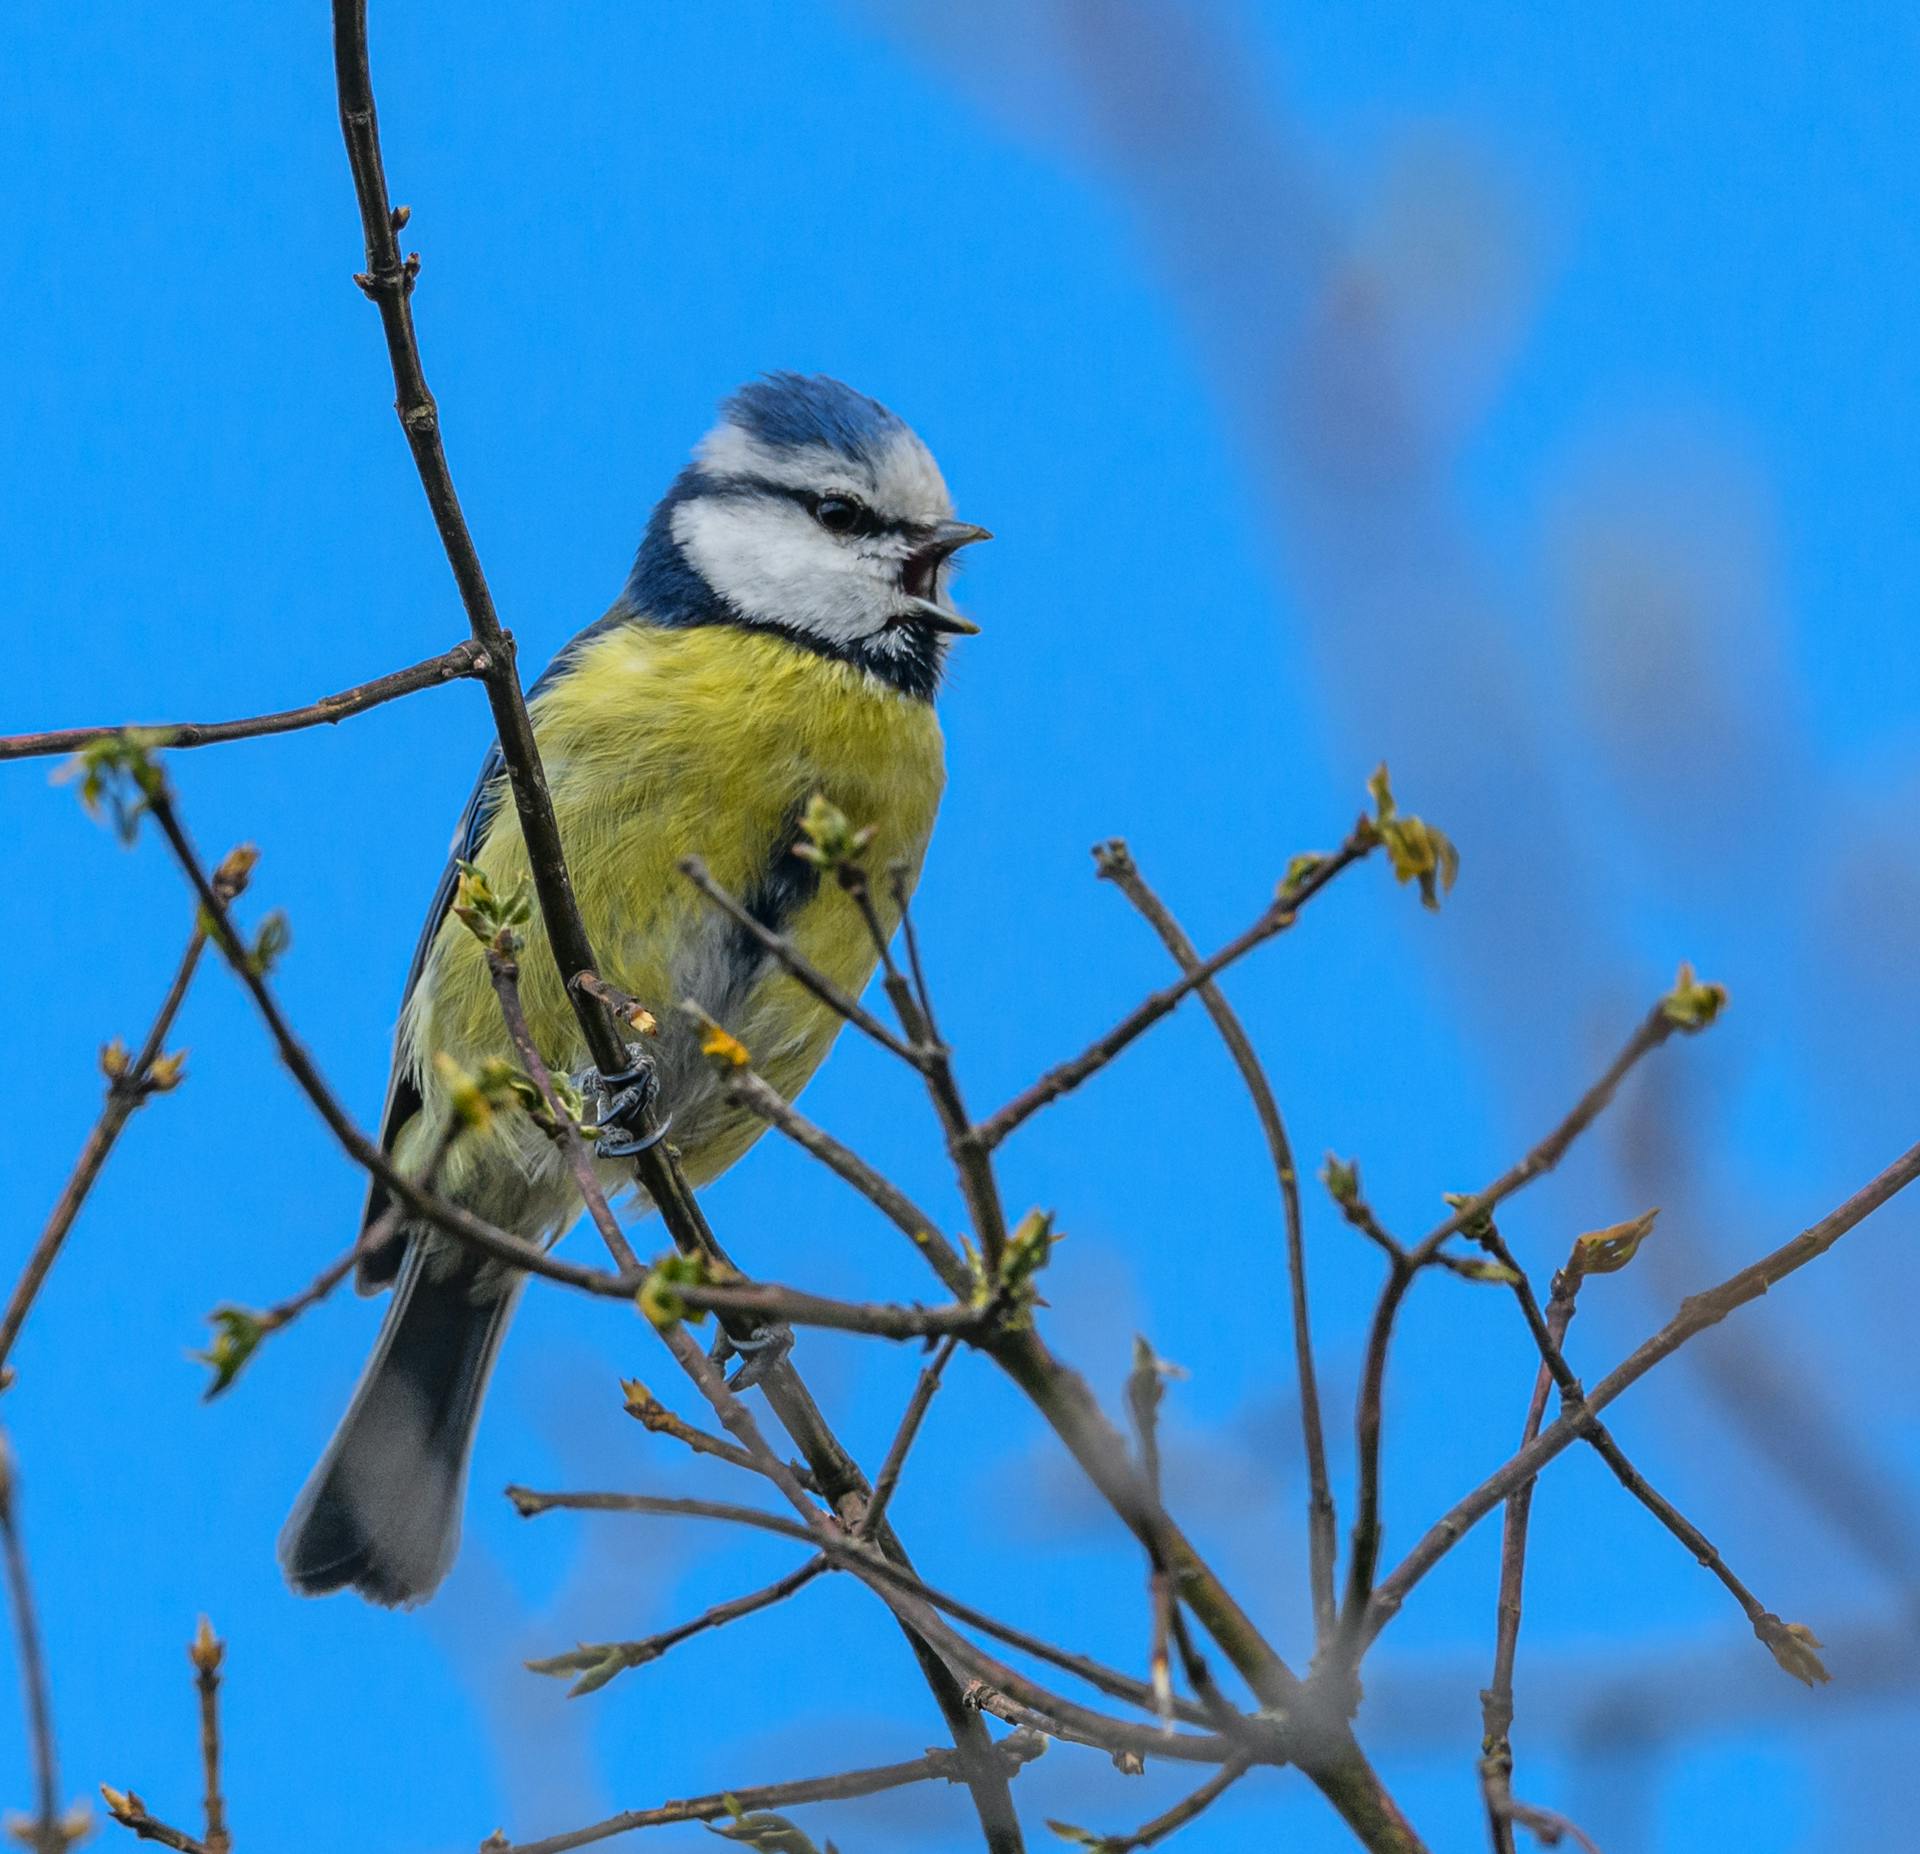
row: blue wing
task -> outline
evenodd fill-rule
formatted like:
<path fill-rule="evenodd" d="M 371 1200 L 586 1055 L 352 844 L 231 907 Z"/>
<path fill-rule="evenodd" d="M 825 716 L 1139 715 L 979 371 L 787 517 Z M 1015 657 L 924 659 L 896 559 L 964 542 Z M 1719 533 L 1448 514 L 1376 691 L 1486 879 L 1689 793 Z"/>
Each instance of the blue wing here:
<path fill-rule="evenodd" d="M 429 953 L 452 904 L 459 877 L 459 864 L 477 856 L 505 795 L 504 760 L 497 741 L 488 750 L 476 784 L 462 814 L 450 857 L 439 878 L 407 975 L 400 1005 L 402 1017 L 419 981 Z M 422 1098 L 413 1076 L 398 1059 L 397 1047 L 381 1121 L 380 1146 L 389 1155 L 400 1132 L 421 1108 Z M 397 1275 L 405 1243 L 397 1239 L 360 1258 L 355 1279 L 361 1292 L 370 1292 L 389 1283 Z M 362 1234 L 386 1209 L 390 1200 L 385 1187 L 377 1178 L 371 1181 L 360 1224 Z"/>
<path fill-rule="evenodd" d="M 450 908 L 458 883 L 460 863 L 476 858 L 507 794 L 504 759 L 497 741 L 489 747 L 474 788 L 462 814 L 451 855 L 438 880 L 408 972 L 401 1000 L 402 1017 L 419 981 L 429 953 Z M 397 1060 L 397 1047 L 379 1132 L 382 1150 L 391 1153 L 399 1133 L 421 1108 L 422 1098 L 413 1078 Z M 528 691 L 529 703 L 569 668 L 582 646 L 612 627 L 637 621 L 633 608 L 624 600 L 564 646 Z M 360 1259 L 355 1280 L 362 1292 L 372 1292 L 390 1282 L 399 1271 L 404 1245 L 398 1238 Z M 390 1198 L 378 1179 L 371 1182 L 360 1224 L 361 1233 L 387 1208 Z"/>

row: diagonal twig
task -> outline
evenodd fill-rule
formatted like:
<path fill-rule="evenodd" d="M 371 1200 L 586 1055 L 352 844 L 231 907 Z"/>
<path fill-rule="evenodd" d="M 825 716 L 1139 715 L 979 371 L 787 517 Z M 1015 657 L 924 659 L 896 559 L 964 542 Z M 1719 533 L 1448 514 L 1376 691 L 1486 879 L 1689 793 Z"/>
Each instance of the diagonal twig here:
<path fill-rule="evenodd" d="M 1347 868 L 1366 857 L 1381 842 L 1374 821 L 1363 817 L 1339 849 L 1315 861 L 1305 872 L 1281 884 L 1272 902 L 1241 934 L 1184 973 L 1180 980 L 1150 995 L 1077 1056 L 1054 1067 L 975 1128 L 980 1145 L 990 1151 L 1033 1114 L 1090 1078 L 1180 1003 L 1249 952 L 1293 926 L 1299 909 Z"/>
<path fill-rule="evenodd" d="M 1612 1101 L 1622 1082 L 1641 1060 L 1677 1034 L 1690 1034 L 1711 1023 L 1726 995 L 1717 987 L 1696 985 L 1689 969 L 1683 967 L 1676 987 L 1653 1006 L 1600 1077 L 1580 1097 L 1571 1110 L 1523 1158 L 1480 1192 L 1457 1203 L 1453 1213 L 1410 1249 L 1390 1252 L 1390 1270 L 1371 1322 L 1356 1413 L 1358 1465 L 1356 1509 L 1338 1639 L 1339 1651 L 1329 1668 L 1343 1679 L 1351 1676 L 1372 1637 L 1368 1623 L 1380 1548 L 1380 1455 L 1386 1361 L 1398 1311 L 1418 1274 L 1439 1257 L 1443 1242 L 1489 1216 L 1501 1202 L 1553 1168 Z"/>
<path fill-rule="evenodd" d="M 1049 1821 L 1056 1833 L 1094 1848 L 1097 1854 L 1132 1854 L 1159 1844 L 1195 1820 L 1244 1777 L 1251 1765 L 1243 1758 L 1229 1761 L 1185 1797 L 1129 1833 L 1095 1839 L 1069 1824 Z"/>
<path fill-rule="evenodd" d="M 865 1539 L 881 1521 L 904 1469 L 907 1457 L 958 1343 L 958 1336 L 950 1336 L 942 1343 L 931 1362 L 919 1374 L 913 1392 L 874 1483 L 866 1511 L 853 1531 L 855 1539 Z"/>
<path fill-rule="evenodd" d="M 830 1566 L 825 1555 L 817 1555 L 764 1588 L 714 1605 L 693 1619 L 640 1640 L 581 1644 L 576 1650 L 524 1663 L 531 1672 L 558 1677 L 578 1676 L 568 1695 L 576 1698 L 599 1689 L 623 1671 L 653 1662 L 683 1641 L 787 1600 Z"/>
<path fill-rule="evenodd" d="M 1700 1333 L 1771 1290 L 1773 1286 L 1826 1253 L 1849 1232 L 1920 1177 L 1920 1145 L 1914 1145 L 1834 1209 L 1786 1243 L 1708 1290 L 1688 1296 L 1675 1316 L 1588 1391 L 1587 1410 L 1597 1413 Z M 1534 1479 L 1545 1465 L 1581 1437 L 1580 1425 L 1569 1416 L 1556 1420 L 1438 1519 L 1394 1570 L 1377 1585 L 1363 1621 L 1364 1640 L 1371 1642 L 1401 1608 L 1409 1592 L 1468 1531 L 1518 1488 Z"/>
<path fill-rule="evenodd" d="M 1541 1370 L 1559 1390 L 1563 1414 L 1572 1420 L 1622 1485 L 1685 1547 L 1689 1555 L 1721 1581 L 1738 1603 L 1759 1640 L 1773 1651 L 1789 1627 L 1754 1596 L 1707 1537 L 1636 1469 L 1605 1424 L 1591 1413 L 1583 1388 L 1564 1356 L 1562 1340 L 1573 1313 L 1578 1285 L 1583 1277 L 1578 1243 L 1567 1267 L 1556 1273 L 1548 1308 L 1543 1314 L 1530 1282 L 1495 1227 L 1490 1223 L 1472 1230 L 1476 1240 L 1512 1275 L 1510 1284 L 1542 1359 Z M 1564 1312 L 1556 1329 L 1553 1313 L 1564 1297 Z"/>
<path fill-rule="evenodd" d="M 19 1838 L 35 1854 L 63 1854 L 86 1835 L 84 1812 L 61 1815 L 58 1802 L 59 1778 L 50 1689 L 16 1503 L 17 1474 L 11 1448 L 4 1431 L 0 1431 L 0 1571 L 4 1572 L 17 1643 L 35 1782 L 35 1809 Z"/>
<path fill-rule="evenodd" d="M 1159 1704 L 1150 1686 L 1088 1657 L 1050 1643 L 928 1584 L 912 1572 L 877 1554 L 867 1542 L 815 1532 L 802 1524 L 756 1508 L 692 1498 L 604 1492 L 547 1492 L 514 1485 L 505 1491 L 523 1518 L 554 1511 L 624 1512 L 650 1516 L 707 1518 L 745 1526 L 812 1545 L 837 1568 L 851 1571 L 869 1584 L 911 1596 L 998 1640 L 1076 1676 L 1111 1696 L 1153 1712 Z M 1174 1701 L 1174 1714 L 1190 1723 L 1208 1723 L 1202 1710 Z"/>
<path fill-rule="evenodd" d="M 305 707 L 225 721 L 87 726 L 0 738 L 0 761 L 72 753 L 95 742 L 116 737 L 139 737 L 152 747 L 191 748 L 296 731 L 320 725 L 331 725 L 417 691 L 458 679 L 479 676 L 490 667 L 485 652 L 478 643 L 468 639 L 436 657 L 323 698 Z"/>
<path fill-rule="evenodd" d="M 552 957 L 578 1018 L 591 1060 L 604 1075 L 626 1067 L 624 1042 L 608 1009 L 574 981 L 598 969 L 571 886 L 563 847 L 508 634 L 503 631 L 452 481 L 414 330 L 410 303 L 419 260 L 402 258 L 397 237 L 409 214 L 391 203 L 385 175 L 369 59 L 366 0 L 333 0 L 333 53 L 339 111 L 368 260 L 360 285 L 378 307 L 396 392 L 396 409 L 474 635 L 489 660 L 483 679 Z M 970 1773 L 969 1785 L 993 1854 L 1021 1854 L 1023 1843 L 1004 1774 L 993 1761 L 985 1728 L 961 1701 L 958 1685 L 924 1643 L 915 1640 L 913 1649 Z M 762 1389 L 830 1498 L 864 1499 L 865 1481 L 788 1360 L 780 1360 L 762 1378 Z M 635 1174 L 683 1253 L 719 1256 L 719 1246 L 666 1145 L 660 1141 L 637 1155 Z M 892 1554 L 905 1558 L 897 1540 L 883 1530 L 878 1542 Z"/>
<path fill-rule="evenodd" d="M 164 1047 L 207 942 L 204 930 L 195 926 L 166 995 L 138 1052 L 129 1061 L 122 1050 L 116 1059 L 117 1072 L 110 1068 L 106 1101 L 0 1319 L 0 1390 L 7 1382 L 6 1359 L 74 1223 L 127 1121 L 155 1094 L 176 1085 L 180 1072 L 176 1060 L 170 1069 L 159 1069 Z M 234 893 L 244 881 L 243 869 L 234 880 Z"/>
<path fill-rule="evenodd" d="M 702 857 L 689 855 L 679 860 L 678 869 L 697 892 L 713 907 L 749 937 L 795 981 L 838 1016 L 912 1067 L 923 1067 L 922 1053 L 892 1032 L 852 996 L 804 956 L 787 937 L 772 930 L 754 916 L 738 899 L 713 879 Z"/>
<path fill-rule="evenodd" d="M 229 1854 L 232 1839 L 226 1824 L 225 1802 L 221 1782 L 221 1744 L 218 1695 L 225 1644 L 215 1636 L 208 1619 L 203 1616 L 189 1654 L 194 1667 L 199 1705 L 204 1786 L 204 1844 L 209 1854 Z"/>
<path fill-rule="evenodd" d="M 481 1854 L 562 1854 L 620 1834 L 652 1827 L 725 1818 L 817 1802 L 853 1799 L 926 1781 L 965 1782 L 965 1762 L 957 1751 L 936 1748 L 913 1760 L 820 1777 L 752 1787 L 745 1786 L 642 1810 L 627 1811 L 585 1828 L 531 1842 L 511 1843 L 497 1833 L 481 1845 Z M 1044 1749 L 1044 1741 L 1008 1739 L 994 1748 L 994 1757 L 1007 1775 Z"/>
<path fill-rule="evenodd" d="M 1197 992 L 1240 1073 L 1267 1142 L 1282 1202 L 1298 1396 L 1309 1487 L 1308 1520 L 1310 1590 L 1318 1643 L 1330 1640 L 1336 1619 L 1334 1584 L 1336 1514 L 1328 1470 L 1319 1389 L 1313 1358 L 1301 1204 L 1293 1152 L 1276 1096 L 1245 1028 L 1217 985 L 1210 981 Z M 1202 961 L 1177 919 L 1141 875 L 1124 841 L 1114 838 L 1094 850 L 1099 876 L 1114 883 L 1154 929 L 1184 973 L 1191 974 Z"/>
<path fill-rule="evenodd" d="M 915 1204 L 870 1163 L 798 1111 L 753 1068 L 732 1066 L 722 1078 L 722 1090 L 728 1102 L 753 1112 L 833 1171 L 905 1233 L 952 1293 L 970 1293 L 973 1279 L 964 1260 L 941 1233 L 937 1222 Z"/>

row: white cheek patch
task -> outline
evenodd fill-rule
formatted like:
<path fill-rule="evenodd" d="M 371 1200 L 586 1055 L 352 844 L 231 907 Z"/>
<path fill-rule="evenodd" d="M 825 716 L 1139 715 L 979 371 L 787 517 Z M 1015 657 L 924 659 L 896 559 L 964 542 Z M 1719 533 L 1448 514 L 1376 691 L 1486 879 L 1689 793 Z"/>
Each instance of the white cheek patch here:
<path fill-rule="evenodd" d="M 716 496 L 683 501 L 673 516 L 673 536 L 708 585 L 750 620 L 805 630 L 833 645 L 849 645 L 880 632 L 902 603 L 888 563 L 861 555 L 821 529 L 801 506 L 779 498 Z"/>

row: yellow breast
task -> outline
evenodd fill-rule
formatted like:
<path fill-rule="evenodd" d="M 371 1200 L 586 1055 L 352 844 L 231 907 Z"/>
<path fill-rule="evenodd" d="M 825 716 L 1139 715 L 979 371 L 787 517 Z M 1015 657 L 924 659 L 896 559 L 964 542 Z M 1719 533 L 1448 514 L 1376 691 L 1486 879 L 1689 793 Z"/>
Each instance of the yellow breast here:
<path fill-rule="evenodd" d="M 675 630 L 638 624 L 618 627 L 593 640 L 533 704 L 533 718 L 582 915 L 605 976 L 649 1005 L 666 1028 L 661 1050 L 682 1044 L 673 1011 L 682 997 L 711 983 L 726 932 L 675 866 L 688 853 L 704 857 L 716 881 L 737 895 L 749 895 L 791 843 L 794 813 L 821 792 L 856 823 L 877 827 L 869 865 L 876 873 L 899 861 L 917 878 L 943 783 L 943 743 L 931 705 L 904 697 L 859 671 L 769 635 L 721 625 Z M 436 1120 L 431 1054 L 444 1049 L 465 1065 L 508 1050 L 481 948 L 456 920 L 440 930 L 402 1025 L 401 1059 L 413 1067 Z M 733 1028 L 777 1087 L 796 1092 L 825 1054 L 839 1023 L 789 980 L 770 976 L 742 1001 Z M 850 991 L 864 986 L 876 956 L 851 901 L 829 882 L 784 925 L 803 952 Z M 564 1072 L 587 1059 L 536 914 L 520 964 L 529 1024 L 547 1062 Z M 695 1180 L 712 1176 L 749 1144 L 754 1130 L 712 1115 L 674 1130 Z M 512 803 L 503 806 L 476 860 L 496 885 L 525 879 L 529 865 Z"/>

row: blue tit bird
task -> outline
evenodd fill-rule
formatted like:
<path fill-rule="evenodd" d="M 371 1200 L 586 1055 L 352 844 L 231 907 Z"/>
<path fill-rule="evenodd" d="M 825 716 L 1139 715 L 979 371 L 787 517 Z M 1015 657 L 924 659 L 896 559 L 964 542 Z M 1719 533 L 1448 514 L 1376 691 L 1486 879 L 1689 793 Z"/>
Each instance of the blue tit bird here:
<path fill-rule="evenodd" d="M 932 706 L 950 636 L 978 629 L 947 603 L 953 554 L 987 532 L 954 519 L 947 487 L 927 446 L 887 408 L 831 378 L 776 373 L 737 392 L 653 513 L 625 589 L 608 614 L 568 643 L 531 691 L 529 706 L 582 916 L 604 977 L 655 1011 L 660 1028 L 647 1054 L 687 1177 L 698 1186 L 718 1176 L 753 1144 L 763 1124 L 724 1101 L 678 1003 L 689 999 L 733 1030 L 774 1085 L 791 1097 L 823 1061 L 841 1023 L 693 891 L 676 866 L 688 854 L 849 993 L 860 991 L 876 963 L 873 941 L 851 900 L 793 851 L 803 810 L 817 793 L 875 832 L 870 858 L 918 877 L 944 782 L 943 740 Z M 524 1277 L 421 1224 L 361 1261 L 362 1291 L 392 1284 L 393 1297 L 359 1388 L 280 1536 L 280 1562 L 293 1588 L 309 1595 L 351 1586 L 381 1605 L 413 1605 L 434 1592 L 455 1558 L 471 1443 L 488 1378 Z M 437 1188 L 452 1201 L 529 1241 L 554 1242 L 583 1204 L 554 1146 L 522 1115 L 502 1115 L 446 1144 L 454 1113 L 441 1055 L 468 1072 L 511 1051 L 481 945 L 450 913 L 461 863 L 475 864 L 498 892 L 529 879 L 529 861 L 496 746 L 469 802 L 406 981 L 382 1138 L 398 1168 L 417 1177 L 443 1151 Z M 590 1059 L 536 913 L 520 963 L 523 1006 L 536 1046 L 555 1074 L 586 1070 Z M 595 1160 L 610 1191 L 632 1185 L 631 1168 L 607 1156 L 607 1140 Z M 362 1232 L 388 1207 L 377 1182 L 363 1213 Z M 891 930 L 893 899 L 874 896 Z"/>

